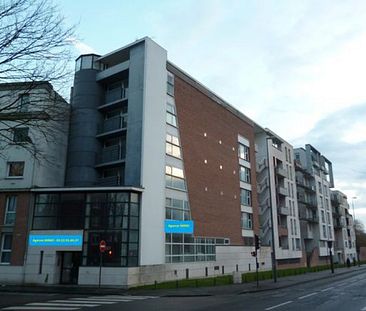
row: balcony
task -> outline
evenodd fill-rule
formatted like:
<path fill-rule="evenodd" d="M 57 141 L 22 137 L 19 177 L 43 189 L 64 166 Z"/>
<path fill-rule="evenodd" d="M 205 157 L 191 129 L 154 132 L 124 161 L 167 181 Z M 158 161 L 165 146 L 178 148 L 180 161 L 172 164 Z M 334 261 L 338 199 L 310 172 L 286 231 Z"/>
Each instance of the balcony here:
<path fill-rule="evenodd" d="M 280 186 L 278 186 L 277 190 L 279 195 L 286 196 L 288 196 L 288 189 Z"/>
<path fill-rule="evenodd" d="M 289 209 L 288 207 L 282 206 L 283 207 L 279 207 L 278 211 L 280 215 L 283 215 L 288 216 L 290 214 Z"/>
<path fill-rule="evenodd" d="M 105 97 L 105 104 L 108 104 L 112 102 L 123 100 L 127 99 L 128 93 L 128 88 L 124 88 L 120 87 L 122 88 L 116 88 L 112 90 L 106 92 Z"/>
<path fill-rule="evenodd" d="M 98 127 L 97 136 L 101 136 L 116 132 L 127 129 L 127 115 L 122 115 L 124 116 L 118 116 L 107 119 L 100 125 Z"/>
<path fill-rule="evenodd" d="M 123 184 L 122 180 L 120 176 L 109 176 L 111 177 L 107 177 L 99 178 L 96 184 L 98 186 L 105 187 L 118 186 L 123 185 Z"/>
<path fill-rule="evenodd" d="M 275 169 L 276 174 L 281 177 L 283 178 L 287 178 L 287 172 L 283 167 L 279 166 L 278 165 Z"/>
<path fill-rule="evenodd" d="M 113 145 L 102 149 L 102 152 L 98 155 L 97 162 L 97 166 L 109 165 L 117 163 L 124 161 L 126 151 L 124 146 L 117 145 Z"/>

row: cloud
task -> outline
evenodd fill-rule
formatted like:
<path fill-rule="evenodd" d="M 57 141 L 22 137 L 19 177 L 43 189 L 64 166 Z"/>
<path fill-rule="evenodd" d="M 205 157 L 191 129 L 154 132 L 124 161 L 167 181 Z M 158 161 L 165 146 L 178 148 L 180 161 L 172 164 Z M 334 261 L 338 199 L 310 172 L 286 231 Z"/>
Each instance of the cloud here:
<path fill-rule="evenodd" d="M 85 43 L 75 38 L 71 37 L 68 39 L 76 49 L 79 55 L 80 54 L 96 54 L 95 49 Z"/>
<path fill-rule="evenodd" d="M 330 114 L 318 121 L 312 130 L 308 132 L 306 136 L 293 141 L 296 147 L 309 143 L 319 150 L 322 154 L 332 162 L 335 181 L 335 188 L 345 193 L 348 197 L 350 203 L 353 197 L 358 197 L 355 201 L 355 210 L 356 218 L 359 218 L 358 210 L 360 210 L 360 214 L 364 218 L 360 219 L 366 224 L 366 218 L 363 211 L 366 209 L 366 169 L 365 162 L 366 148 L 365 129 L 364 125 L 366 118 L 366 103 L 345 108 Z"/>

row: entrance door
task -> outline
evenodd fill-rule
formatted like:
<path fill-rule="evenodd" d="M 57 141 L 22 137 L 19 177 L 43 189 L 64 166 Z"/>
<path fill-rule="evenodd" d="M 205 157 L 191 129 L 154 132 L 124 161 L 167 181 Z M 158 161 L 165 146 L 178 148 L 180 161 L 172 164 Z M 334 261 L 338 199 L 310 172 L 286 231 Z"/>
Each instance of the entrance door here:
<path fill-rule="evenodd" d="M 78 280 L 78 272 L 81 261 L 81 252 L 61 252 L 60 257 L 61 255 L 61 266 L 60 283 L 63 284 L 77 284 Z"/>

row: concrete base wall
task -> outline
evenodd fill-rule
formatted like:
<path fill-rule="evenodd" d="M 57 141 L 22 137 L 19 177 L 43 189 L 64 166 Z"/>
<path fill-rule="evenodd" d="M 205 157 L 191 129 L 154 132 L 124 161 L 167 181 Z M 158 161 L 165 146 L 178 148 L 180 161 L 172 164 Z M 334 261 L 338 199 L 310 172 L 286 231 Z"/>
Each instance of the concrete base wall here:
<path fill-rule="evenodd" d="M 105 286 L 112 286 L 131 287 L 141 285 L 154 284 L 155 281 L 160 282 L 177 280 L 186 278 L 188 273 L 188 278 L 200 278 L 206 276 L 206 268 L 208 277 L 229 274 L 231 274 L 237 270 L 243 273 L 249 271 L 255 271 L 255 258 L 250 255 L 254 247 L 229 246 L 216 246 L 216 261 L 208 262 L 197 262 L 177 263 L 157 265 L 149 265 L 131 268 L 113 267 L 108 267 L 102 268 L 101 284 Z M 97 285 L 99 282 L 99 267 L 79 267 L 79 285 Z M 271 269 L 271 255 L 270 248 L 266 247 L 262 247 L 258 252 L 259 269 L 263 271 Z"/>
<path fill-rule="evenodd" d="M 0 283 L 3 284 L 21 284 L 23 283 L 24 271 L 24 267 L 22 266 L 15 266 L 4 265 L 0 266 Z"/>

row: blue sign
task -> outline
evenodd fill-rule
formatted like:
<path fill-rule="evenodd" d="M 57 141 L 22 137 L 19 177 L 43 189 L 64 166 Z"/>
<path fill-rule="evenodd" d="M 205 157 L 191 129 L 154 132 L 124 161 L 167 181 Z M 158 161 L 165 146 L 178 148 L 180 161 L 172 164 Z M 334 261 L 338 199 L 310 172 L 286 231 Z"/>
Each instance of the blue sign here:
<path fill-rule="evenodd" d="M 194 222 L 190 220 L 190 221 L 167 220 L 166 220 L 165 221 L 165 233 L 182 233 L 193 234 L 194 230 Z"/>
<path fill-rule="evenodd" d="M 83 238 L 82 234 L 68 235 L 47 235 L 31 234 L 29 237 L 29 245 L 32 246 L 39 246 L 52 247 L 65 246 L 78 247 L 82 246 Z"/>

